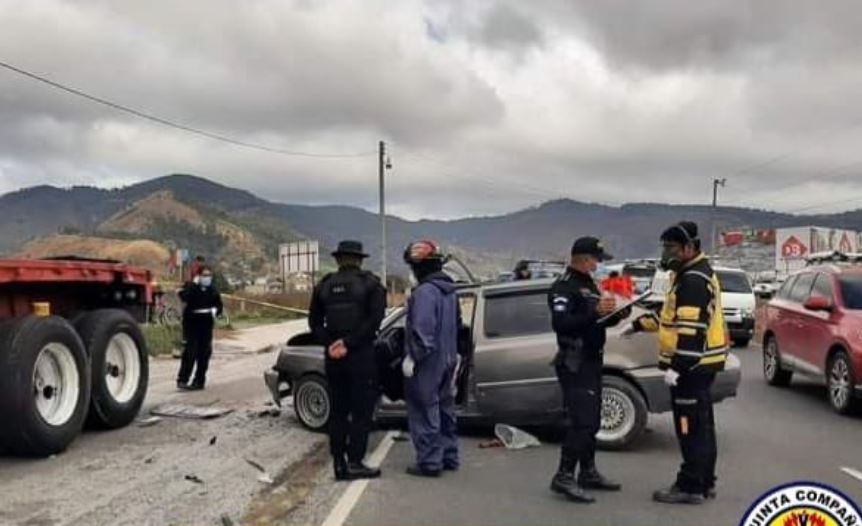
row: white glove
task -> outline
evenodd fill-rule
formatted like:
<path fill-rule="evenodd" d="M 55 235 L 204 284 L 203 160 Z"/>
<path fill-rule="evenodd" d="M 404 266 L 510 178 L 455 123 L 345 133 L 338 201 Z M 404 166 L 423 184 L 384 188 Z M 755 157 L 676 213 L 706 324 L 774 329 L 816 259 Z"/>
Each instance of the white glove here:
<path fill-rule="evenodd" d="M 677 385 L 680 374 L 672 369 L 668 369 L 665 373 L 664 378 L 664 382 L 667 386 L 672 387 Z"/>
<path fill-rule="evenodd" d="M 214 307 L 212 309 L 211 307 L 211 312 L 213 319 L 217 319 L 217 315 L 218 309 Z"/>
<path fill-rule="evenodd" d="M 408 353 L 404 358 L 402 362 L 402 373 L 405 378 L 412 378 L 414 373 L 415 363 L 411 356 Z"/>

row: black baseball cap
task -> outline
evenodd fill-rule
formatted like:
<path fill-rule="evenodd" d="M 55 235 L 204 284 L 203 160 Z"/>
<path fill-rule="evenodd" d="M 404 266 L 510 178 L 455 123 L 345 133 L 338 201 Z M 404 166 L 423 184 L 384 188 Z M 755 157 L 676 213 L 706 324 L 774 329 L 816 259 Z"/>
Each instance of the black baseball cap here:
<path fill-rule="evenodd" d="M 613 259 L 613 256 L 605 251 L 603 246 L 600 240 L 594 237 L 584 237 L 578 238 L 574 243 L 571 250 L 571 255 L 591 255 L 602 261 L 607 261 Z"/>

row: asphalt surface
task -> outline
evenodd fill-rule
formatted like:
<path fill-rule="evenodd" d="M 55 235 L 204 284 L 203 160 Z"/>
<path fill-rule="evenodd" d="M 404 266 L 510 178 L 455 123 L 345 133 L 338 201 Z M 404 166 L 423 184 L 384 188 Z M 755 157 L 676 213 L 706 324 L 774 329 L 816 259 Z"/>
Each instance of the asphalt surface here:
<path fill-rule="evenodd" d="M 369 484 L 345 520 L 348 525 L 379 525 L 404 524 L 427 525 L 522 524 L 653 525 L 723 526 L 738 523 L 751 504 L 770 488 L 796 480 L 811 480 L 835 486 L 858 502 L 862 502 L 862 482 L 840 471 L 844 466 L 862 471 L 862 418 L 840 416 L 831 412 L 821 385 L 795 378 L 791 388 L 783 389 L 767 386 L 761 376 L 759 347 L 736 351 L 743 363 L 743 380 L 738 397 L 715 406 L 719 434 L 718 499 L 699 506 L 669 506 L 651 502 L 652 490 L 671 484 L 678 466 L 679 455 L 669 415 L 651 416 L 648 432 L 631 452 L 599 452 L 598 465 L 605 474 L 620 481 L 624 487 L 621 493 L 597 493 L 598 503 L 591 505 L 572 504 L 550 493 L 548 486 L 558 460 L 558 443 L 545 443 L 542 447 L 526 450 L 480 449 L 477 444 L 488 437 L 472 436 L 462 439 L 462 469 L 438 479 L 415 479 L 402 472 L 412 460 L 413 450 L 409 442 L 396 442 L 383 462 L 384 477 Z"/>

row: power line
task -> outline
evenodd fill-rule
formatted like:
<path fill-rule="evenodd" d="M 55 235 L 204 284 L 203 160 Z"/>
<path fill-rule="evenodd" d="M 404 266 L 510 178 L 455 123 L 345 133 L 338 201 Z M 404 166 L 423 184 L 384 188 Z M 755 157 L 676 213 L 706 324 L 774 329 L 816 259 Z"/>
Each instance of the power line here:
<path fill-rule="evenodd" d="M 196 128 L 125 106 L 97 96 L 91 95 L 75 88 L 70 87 L 36 74 L 19 68 L 0 60 L 0 66 L 6 69 L 74 95 L 128 114 L 160 124 L 211 139 L 246 148 L 284 155 L 317 158 L 355 158 L 376 155 L 375 151 L 341 154 L 317 153 L 291 150 L 253 143 L 212 132 Z"/>

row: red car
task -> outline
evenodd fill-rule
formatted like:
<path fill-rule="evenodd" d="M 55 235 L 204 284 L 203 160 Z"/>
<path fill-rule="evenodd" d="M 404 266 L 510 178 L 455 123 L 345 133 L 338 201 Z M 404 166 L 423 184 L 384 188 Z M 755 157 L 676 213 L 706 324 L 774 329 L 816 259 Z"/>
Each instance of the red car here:
<path fill-rule="evenodd" d="M 855 409 L 862 390 L 862 266 L 847 266 L 825 265 L 805 269 L 787 279 L 767 308 L 766 325 L 763 343 L 763 369 L 766 382 L 776 386 L 787 386 L 795 373 L 826 380 L 829 401 L 834 410 L 842 414 L 850 413 Z"/>

